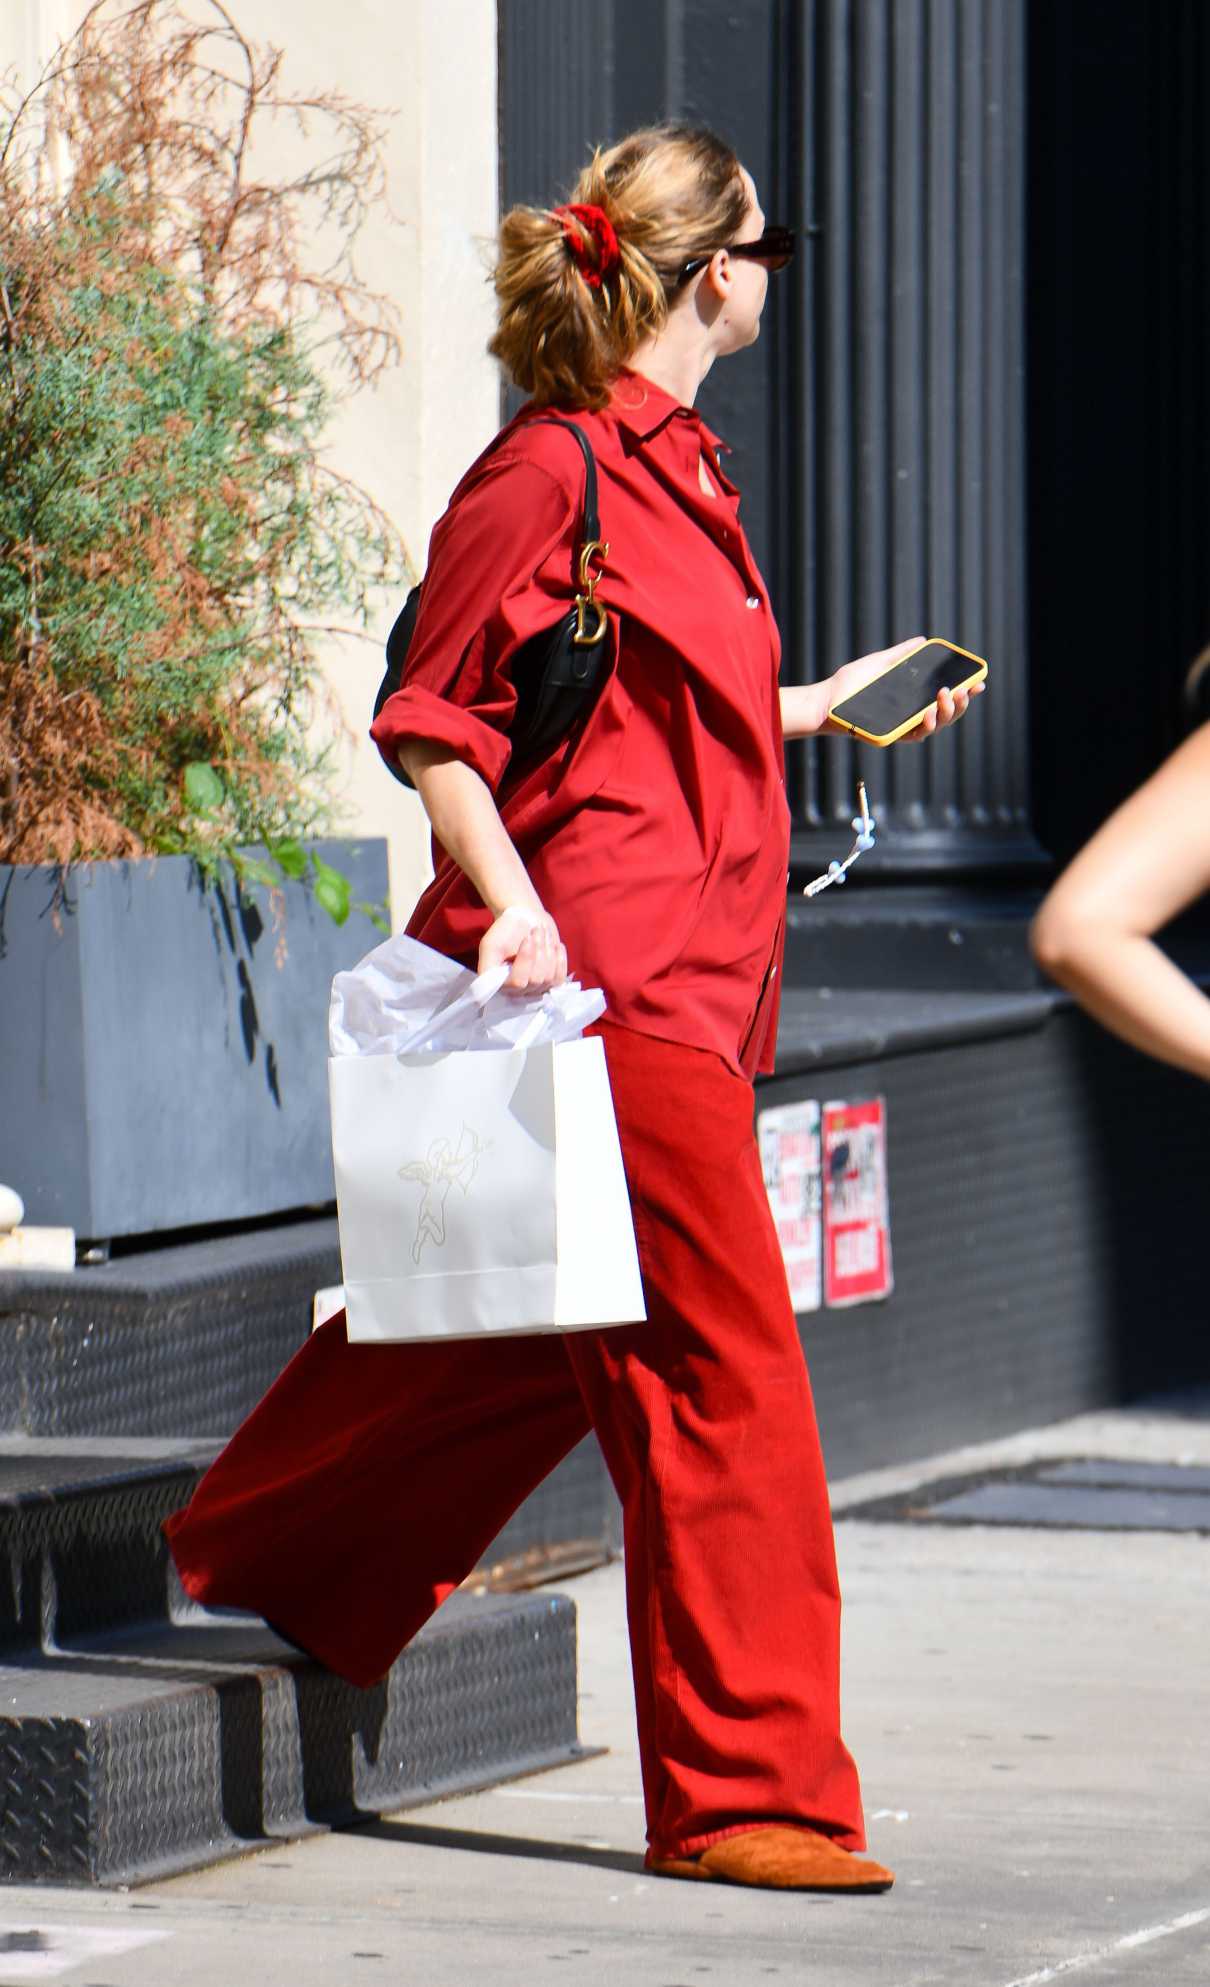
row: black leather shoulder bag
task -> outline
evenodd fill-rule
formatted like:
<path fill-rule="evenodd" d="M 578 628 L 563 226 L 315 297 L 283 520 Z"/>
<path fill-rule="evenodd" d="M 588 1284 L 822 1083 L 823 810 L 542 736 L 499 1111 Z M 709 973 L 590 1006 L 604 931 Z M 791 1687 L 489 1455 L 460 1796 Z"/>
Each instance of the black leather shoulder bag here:
<path fill-rule="evenodd" d="M 553 416 L 533 417 L 573 434 L 584 458 L 584 494 L 580 527 L 573 549 L 572 604 L 558 622 L 527 640 L 513 661 L 513 678 L 518 703 L 509 730 L 512 749 L 507 777 L 541 762 L 585 722 L 608 673 L 611 649 L 606 611 L 596 597 L 598 568 L 608 556 L 609 546 L 601 541 L 595 457 L 586 435 L 576 423 Z M 374 704 L 375 719 L 389 696 L 399 689 L 420 603 L 423 582 L 412 589 L 386 643 L 387 668 Z M 404 785 L 413 785 L 401 768 L 393 765 L 389 768 Z"/>

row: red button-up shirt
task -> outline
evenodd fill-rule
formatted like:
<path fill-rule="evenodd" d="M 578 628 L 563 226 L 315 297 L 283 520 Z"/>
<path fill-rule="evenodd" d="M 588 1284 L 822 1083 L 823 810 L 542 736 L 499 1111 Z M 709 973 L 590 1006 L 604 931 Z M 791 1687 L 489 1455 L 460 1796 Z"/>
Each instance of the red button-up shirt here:
<path fill-rule="evenodd" d="M 583 499 L 583 462 L 573 438 L 523 411 L 467 472 L 433 534 L 420 609 L 400 689 L 385 703 L 371 733 L 389 763 L 405 739 L 445 743 L 486 780 L 542 902 L 556 921 L 575 977 L 605 990 L 613 1018 L 639 1032 L 715 1051 L 746 1077 L 773 1069 L 789 851 L 778 685 L 780 645 L 768 598 L 738 518 L 738 492 L 718 465 L 718 441 L 696 413 L 636 374 L 623 374 L 606 411 L 572 411 L 594 448 L 599 474 L 601 534 L 611 549 L 598 589 L 616 636 L 617 662 L 581 735 L 515 780 L 506 777 L 515 697 L 510 671 L 519 647 L 566 612 Z M 434 839 L 435 876 L 407 925 L 410 935 L 470 965 L 492 917 L 464 874 Z M 717 496 L 700 487 L 701 458 Z"/>

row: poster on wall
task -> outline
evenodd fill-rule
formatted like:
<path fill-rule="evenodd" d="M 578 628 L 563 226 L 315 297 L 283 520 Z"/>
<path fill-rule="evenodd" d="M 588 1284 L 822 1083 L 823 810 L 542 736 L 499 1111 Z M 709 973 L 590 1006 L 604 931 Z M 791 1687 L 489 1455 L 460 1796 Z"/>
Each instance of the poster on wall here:
<path fill-rule="evenodd" d="M 822 1126 L 824 1300 L 829 1307 L 839 1308 L 886 1298 L 893 1289 L 889 1219 L 885 1101 L 881 1098 L 853 1103 L 825 1103 Z"/>
<path fill-rule="evenodd" d="M 820 1309 L 822 1290 L 821 1255 L 821 1178 L 820 1105 L 813 1099 L 762 1110 L 757 1121 L 758 1142 L 765 1184 L 781 1248 L 794 1311 L 799 1314 Z"/>

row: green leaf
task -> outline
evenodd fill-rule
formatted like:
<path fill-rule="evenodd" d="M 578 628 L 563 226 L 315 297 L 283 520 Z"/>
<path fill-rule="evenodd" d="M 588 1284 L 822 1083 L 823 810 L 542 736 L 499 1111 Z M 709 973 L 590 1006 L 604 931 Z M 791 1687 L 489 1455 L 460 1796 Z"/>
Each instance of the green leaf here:
<path fill-rule="evenodd" d="M 363 900 L 355 900 L 352 905 L 352 909 L 366 916 L 374 928 L 385 937 L 389 937 L 391 932 L 387 905 L 383 903 L 374 903 Z"/>
<path fill-rule="evenodd" d="M 248 883 L 260 884 L 267 888 L 272 889 L 279 887 L 279 879 L 277 871 L 267 862 L 236 850 L 232 855 L 232 861 L 238 875 L 241 885 Z"/>
<path fill-rule="evenodd" d="M 187 802 L 194 812 L 202 814 L 211 813 L 221 806 L 226 796 L 226 791 L 223 781 L 212 765 L 202 762 L 192 762 L 184 768 L 184 791 Z"/>
<path fill-rule="evenodd" d="M 316 874 L 314 888 L 316 900 L 339 927 L 346 922 L 350 911 L 350 886 L 347 877 L 316 859 L 315 864 Z"/>
<path fill-rule="evenodd" d="M 300 880 L 305 876 L 307 869 L 307 854 L 301 843 L 295 839 L 289 838 L 270 843 L 270 853 L 286 876 L 293 880 Z"/>

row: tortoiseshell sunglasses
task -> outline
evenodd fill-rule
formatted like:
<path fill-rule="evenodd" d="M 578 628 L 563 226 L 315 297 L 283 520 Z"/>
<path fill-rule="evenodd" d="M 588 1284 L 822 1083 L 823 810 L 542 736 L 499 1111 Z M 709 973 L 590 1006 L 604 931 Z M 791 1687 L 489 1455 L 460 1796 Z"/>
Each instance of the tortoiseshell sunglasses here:
<path fill-rule="evenodd" d="M 783 270 L 795 256 L 797 231 L 783 226 L 767 226 L 761 236 L 754 240 L 720 245 L 722 250 L 733 257 L 753 260 L 762 263 L 771 271 Z M 676 274 L 677 287 L 709 263 L 713 255 L 721 251 L 717 248 L 694 257 L 685 263 Z"/>

